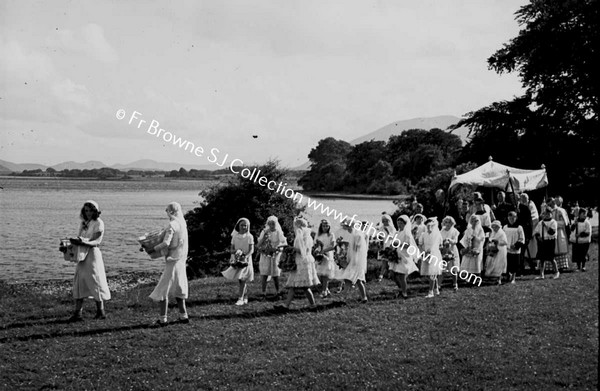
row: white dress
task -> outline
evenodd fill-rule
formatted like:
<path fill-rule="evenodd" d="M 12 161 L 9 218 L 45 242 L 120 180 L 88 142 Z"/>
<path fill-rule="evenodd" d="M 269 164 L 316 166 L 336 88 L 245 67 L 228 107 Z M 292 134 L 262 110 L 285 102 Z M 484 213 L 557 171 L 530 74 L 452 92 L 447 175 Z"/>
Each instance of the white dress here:
<path fill-rule="evenodd" d="M 99 247 L 91 247 L 88 252 L 84 261 L 78 262 L 75 272 L 73 290 L 73 295 L 74 299 L 92 298 L 97 301 L 109 300 L 111 297 L 107 282 L 102 255 Z M 104 227 L 104 222 L 99 218 L 96 220 L 91 220 L 88 224 L 87 229 L 80 228 L 79 236 L 86 239 L 92 238 L 97 232 L 101 235 L 92 243 L 99 245 L 103 239 Z"/>
<path fill-rule="evenodd" d="M 413 238 L 411 233 L 403 231 L 397 233 L 397 238 L 400 243 L 396 250 L 399 259 L 397 263 L 389 262 L 389 269 L 397 273 L 404 274 L 408 275 L 419 270 L 415 263 L 415 258 L 416 244 Z M 412 256 L 408 251 L 409 246 L 413 246 L 415 250 L 411 250 Z M 403 245 L 402 243 L 407 243 L 407 245 Z"/>
<path fill-rule="evenodd" d="M 166 266 L 156 287 L 150 295 L 150 298 L 155 301 L 162 301 L 172 297 L 183 299 L 188 299 L 188 283 L 186 271 L 186 263 L 188 251 L 188 247 L 187 228 L 183 229 L 177 220 L 171 220 L 167 229 L 162 243 L 154 248 L 167 246 L 168 252 L 165 258 Z"/>
<path fill-rule="evenodd" d="M 422 251 L 428 252 L 429 256 L 425 255 L 422 260 L 420 272 L 421 276 L 434 276 L 442 274 L 443 267 L 442 260 L 442 256 L 440 250 L 442 239 L 440 232 L 437 229 L 432 232 L 424 232 L 419 239 L 419 243 Z"/>
<path fill-rule="evenodd" d="M 278 251 L 278 252 L 272 255 L 268 255 L 260 252 L 259 261 L 259 271 L 260 275 L 265 276 L 280 277 L 281 271 L 278 265 L 282 253 Z M 262 243 L 264 235 L 268 235 L 268 240 L 270 240 L 272 248 L 287 244 L 286 239 L 282 232 L 277 230 L 273 231 L 269 229 L 262 231 L 257 242 Z"/>
<path fill-rule="evenodd" d="M 254 269 L 250 257 L 247 268 L 239 268 L 229 267 L 221 273 L 224 277 L 230 280 L 244 280 L 251 283 L 254 279 Z M 237 233 L 233 235 L 231 243 L 234 247 L 234 250 L 240 250 L 246 254 L 248 254 L 251 246 L 254 242 L 253 236 L 247 232 L 244 234 Z M 234 255 L 232 254 L 230 259 L 234 260 Z"/>
<path fill-rule="evenodd" d="M 491 243 L 493 239 L 498 242 L 498 252 L 494 255 L 488 254 L 486 260 L 485 277 L 501 277 L 501 275 L 507 271 L 507 246 L 508 242 L 507 237 L 504 231 L 500 229 L 498 232 L 491 232 L 489 239 Z"/>
<path fill-rule="evenodd" d="M 353 231 L 350 235 L 347 255 L 348 257 L 348 266 L 336 273 L 335 279 L 342 280 L 349 280 L 354 284 L 359 280 L 364 282 L 366 280 L 367 260 L 367 255 L 368 249 L 364 235 L 361 231 L 353 228 Z"/>
<path fill-rule="evenodd" d="M 455 228 L 451 226 L 450 230 L 442 229 L 440 233 L 442 237 L 442 242 L 447 239 L 451 241 L 450 250 L 454 257 L 451 262 L 447 262 L 445 270 L 452 273 L 452 267 L 460 268 L 460 257 L 458 249 L 456 244 L 458 243 L 459 231 Z"/>
<path fill-rule="evenodd" d="M 340 269 L 338 268 L 334 260 L 333 249 L 324 254 L 325 256 L 321 262 L 316 264 L 317 274 L 320 276 L 324 276 L 330 278 L 334 278 L 336 271 Z M 335 246 L 335 236 L 332 234 L 328 235 L 326 234 L 322 234 L 316 238 L 323 244 L 323 248 L 329 248 Z"/>
<path fill-rule="evenodd" d="M 295 254 L 296 270 L 291 272 L 290 272 L 286 286 L 289 287 L 298 287 L 309 288 L 318 285 L 320 282 L 317 275 L 314 258 L 311 253 L 312 248 L 314 243 L 308 228 L 304 228 L 297 231 L 293 247 L 301 251 Z"/>
<path fill-rule="evenodd" d="M 463 247 L 467 249 L 473 250 L 477 253 L 466 253 L 462 256 L 461 267 L 461 271 L 464 270 L 470 273 L 477 274 L 482 273 L 483 249 L 485 238 L 485 234 L 480 224 L 477 224 L 475 231 L 470 224 L 460 242 Z"/>

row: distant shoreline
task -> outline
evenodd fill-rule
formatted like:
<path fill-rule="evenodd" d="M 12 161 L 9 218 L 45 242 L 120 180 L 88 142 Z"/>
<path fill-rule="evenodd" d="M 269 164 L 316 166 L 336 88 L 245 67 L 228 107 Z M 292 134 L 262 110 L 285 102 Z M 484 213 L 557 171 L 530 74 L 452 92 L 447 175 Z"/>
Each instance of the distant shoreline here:
<path fill-rule="evenodd" d="M 408 197 L 408 195 L 388 195 L 366 194 L 355 194 L 339 193 L 335 193 L 327 192 L 329 193 L 309 192 L 301 192 L 305 195 L 313 198 L 332 199 L 330 198 L 343 199 L 366 200 L 399 200 Z"/>

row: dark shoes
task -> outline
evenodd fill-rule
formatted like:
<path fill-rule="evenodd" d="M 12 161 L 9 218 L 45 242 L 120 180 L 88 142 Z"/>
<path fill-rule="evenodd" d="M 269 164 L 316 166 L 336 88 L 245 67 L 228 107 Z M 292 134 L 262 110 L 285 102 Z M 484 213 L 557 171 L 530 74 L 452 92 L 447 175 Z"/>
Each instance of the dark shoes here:
<path fill-rule="evenodd" d="M 190 322 L 189 318 L 179 318 L 178 321 L 178 323 L 183 324 L 189 324 Z"/>
<path fill-rule="evenodd" d="M 158 320 L 155 322 L 155 326 L 156 325 L 160 327 L 163 327 L 168 325 L 168 321 L 164 321 L 164 322 L 160 320 Z"/>
<path fill-rule="evenodd" d="M 74 313 L 68 320 L 68 322 L 72 323 L 77 322 L 83 322 L 84 320 L 81 313 Z"/>
<path fill-rule="evenodd" d="M 106 319 L 106 314 L 104 310 L 100 310 L 98 311 L 97 311 L 95 316 L 94 319 L 97 319 L 102 320 Z"/>

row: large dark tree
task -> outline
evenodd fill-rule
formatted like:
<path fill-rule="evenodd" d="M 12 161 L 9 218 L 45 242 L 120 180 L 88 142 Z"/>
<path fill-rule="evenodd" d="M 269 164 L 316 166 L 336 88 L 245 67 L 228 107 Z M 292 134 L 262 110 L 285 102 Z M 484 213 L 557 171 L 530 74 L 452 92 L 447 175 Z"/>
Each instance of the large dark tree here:
<path fill-rule="evenodd" d="M 299 179 L 298 183 L 306 190 L 328 191 L 341 190 L 344 184 L 346 168 L 346 158 L 352 149 L 352 145 L 345 141 L 329 137 L 319 141 L 318 145 L 310 151 L 308 156 L 311 163 L 311 168 Z"/>
<path fill-rule="evenodd" d="M 523 7 L 516 13 L 516 19 L 522 28 L 519 34 L 488 59 L 489 68 L 499 73 L 517 72 L 526 91 L 524 95 L 508 102 L 497 102 L 469 114 L 454 127 L 467 126 L 471 129 L 472 141 L 463 151 L 462 162 L 471 160 L 482 164 L 491 155 L 499 162 L 524 168 L 537 168 L 544 163 L 548 169 L 550 193 L 590 202 L 594 197 L 593 189 L 597 180 L 598 110 L 598 62 L 596 58 L 599 36 L 598 2 L 594 0 L 532 0 L 530 4 Z"/>

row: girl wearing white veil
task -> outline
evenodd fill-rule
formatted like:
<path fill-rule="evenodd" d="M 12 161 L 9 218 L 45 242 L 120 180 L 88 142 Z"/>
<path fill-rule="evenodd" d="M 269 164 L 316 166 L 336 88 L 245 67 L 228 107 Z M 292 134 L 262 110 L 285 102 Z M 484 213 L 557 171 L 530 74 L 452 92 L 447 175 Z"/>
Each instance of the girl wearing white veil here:
<path fill-rule="evenodd" d="M 188 282 L 186 272 L 186 265 L 189 244 L 188 239 L 187 225 L 183 215 L 182 209 L 180 204 L 176 202 L 171 202 L 167 206 L 165 210 L 170 221 L 165 233 L 163 242 L 154 247 L 154 251 L 159 251 L 163 249 L 169 249 L 165 257 L 166 265 L 164 270 L 156 287 L 149 297 L 153 300 L 159 302 L 159 319 L 156 323 L 162 326 L 167 324 L 168 301 L 169 297 L 175 297 L 179 311 L 179 322 L 184 323 L 190 323 L 186 309 L 185 302 L 188 296 Z"/>
<path fill-rule="evenodd" d="M 418 271 L 415 255 L 417 250 L 417 246 L 411 232 L 412 229 L 410 220 L 407 215 L 402 215 L 397 218 L 398 229 L 395 241 L 398 240 L 399 244 L 396 250 L 398 257 L 398 263 L 390 263 L 389 268 L 394 274 L 394 280 L 400 290 L 400 295 L 405 299 L 408 297 L 407 292 L 407 276 L 414 272 Z M 407 251 L 411 246 L 412 248 L 411 252 Z"/>
<path fill-rule="evenodd" d="M 282 253 L 278 251 L 273 253 L 267 253 L 261 252 L 259 259 L 259 270 L 262 281 L 262 293 L 263 299 L 266 298 L 266 292 L 267 282 L 271 276 L 273 280 L 276 291 L 276 295 L 280 294 L 279 278 L 281 273 L 278 264 Z M 259 249 L 263 242 L 270 241 L 272 249 L 288 244 L 281 227 L 276 216 L 268 216 L 264 229 L 261 232 L 258 239 Z"/>
<path fill-rule="evenodd" d="M 485 234 L 481 225 L 481 221 L 478 215 L 472 214 L 469 219 L 469 224 L 460 242 L 463 247 L 462 251 L 461 271 L 463 270 L 476 275 L 480 274 L 482 270 L 483 250 L 485 239 Z"/>
<path fill-rule="evenodd" d="M 363 232 L 353 227 L 349 218 L 342 220 L 341 227 L 351 235 L 349 242 L 347 255 L 348 259 L 348 265 L 344 269 L 340 269 L 339 273 L 335 278 L 343 281 L 347 280 L 358 287 L 360 295 L 361 302 L 365 303 L 368 301 L 366 293 L 366 284 L 367 257 L 368 247 Z M 347 291 L 348 284 L 345 284 L 344 291 Z"/>
<path fill-rule="evenodd" d="M 426 298 L 431 298 L 435 295 L 439 295 L 439 277 L 442 273 L 443 266 L 442 261 L 442 256 L 440 250 L 442 243 L 442 238 L 438 226 L 437 218 L 433 217 L 426 220 L 425 225 L 427 230 L 419 237 L 419 245 L 422 251 L 422 258 L 420 275 L 429 277 L 429 292 Z"/>
<path fill-rule="evenodd" d="M 393 224 L 393 221 L 390 215 L 386 213 L 381 216 L 381 223 L 380 230 L 386 237 L 393 237 L 396 233 L 396 229 Z M 377 282 L 381 282 L 383 279 L 387 271 L 392 269 L 391 268 L 386 259 L 380 256 L 382 251 L 391 246 L 391 241 L 386 240 L 383 244 L 383 250 L 378 253 L 381 263 L 381 267 Z"/>
<path fill-rule="evenodd" d="M 248 294 L 247 283 L 254 281 L 254 270 L 252 262 L 252 255 L 254 251 L 254 239 L 250 231 L 250 221 L 246 218 L 240 218 L 237 222 L 231 234 L 232 237 L 230 250 L 231 254 L 231 260 L 234 261 L 236 251 L 241 251 L 243 257 L 248 264 L 247 266 L 242 268 L 229 267 L 221 274 L 226 278 L 230 280 L 238 280 L 240 299 L 234 304 L 240 306 L 248 303 Z"/>
<path fill-rule="evenodd" d="M 311 307 L 315 308 L 315 300 L 312 292 L 310 288 L 319 284 L 320 282 L 317 276 L 314 257 L 312 255 L 313 239 L 311 235 L 311 231 L 308 227 L 308 222 L 302 218 L 295 218 L 294 223 L 295 233 L 294 246 L 296 253 L 295 259 L 296 265 L 296 270 L 290 272 L 286 286 L 288 290 L 286 301 L 283 305 L 276 305 L 275 308 L 284 309 L 289 309 L 295 294 L 295 289 L 299 289 L 303 290 L 308 300 Z"/>

